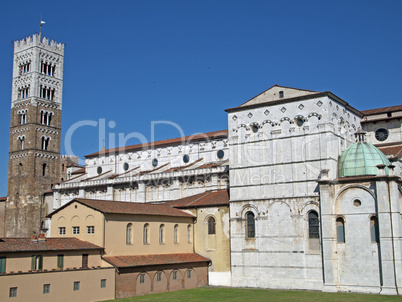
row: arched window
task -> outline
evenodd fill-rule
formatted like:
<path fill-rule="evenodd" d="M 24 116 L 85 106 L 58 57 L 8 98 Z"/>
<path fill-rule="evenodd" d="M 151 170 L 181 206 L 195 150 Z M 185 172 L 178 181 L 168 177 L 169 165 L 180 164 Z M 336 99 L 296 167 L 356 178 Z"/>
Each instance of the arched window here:
<path fill-rule="evenodd" d="M 49 143 L 50 139 L 48 136 L 48 138 L 44 137 L 42 137 L 42 148 L 43 150 L 47 150 L 48 148 Z"/>
<path fill-rule="evenodd" d="M 340 243 L 345 243 L 345 226 L 344 219 L 340 217 L 336 219 L 336 223 L 337 237 L 337 242 Z"/>
<path fill-rule="evenodd" d="M 191 243 L 191 225 L 188 225 L 187 230 L 187 239 L 188 243 Z"/>
<path fill-rule="evenodd" d="M 191 243 L 191 225 L 190 223 L 187 227 L 187 242 L 190 243 Z"/>
<path fill-rule="evenodd" d="M 208 234 L 214 234 L 216 233 L 215 226 L 216 222 L 215 224 L 215 219 L 213 217 L 209 217 L 208 222 Z"/>
<path fill-rule="evenodd" d="M 164 226 L 165 225 L 161 224 L 159 230 L 159 243 L 162 244 L 164 243 Z"/>
<path fill-rule="evenodd" d="M 374 243 L 379 243 L 379 232 L 378 223 L 378 219 L 376 216 L 372 216 L 370 219 L 370 224 L 371 242 Z"/>
<path fill-rule="evenodd" d="M 20 144 L 21 150 L 24 150 L 25 146 L 25 137 L 23 136 L 21 137 L 19 137 Z"/>
<path fill-rule="evenodd" d="M 145 244 L 149 244 L 149 224 L 145 224 L 144 226 L 143 235 L 143 243 Z"/>
<path fill-rule="evenodd" d="M 250 212 L 247 212 L 246 217 L 247 223 L 246 230 L 247 238 L 255 238 L 255 218 L 254 213 Z"/>
<path fill-rule="evenodd" d="M 319 223 L 318 216 L 317 212 L 313 211 L 310 211 L 308 215 L 308 224 L 309 244 L 309 249 L 313 251 L 319 251 L 320 248 L 319 243 Z"/>
<path fill-rule="evenodd" d="M 133 238 L 132 240 L 133 231 L 133 227 L 132 223 L 128 223 L 130 224 L 127 224 L 126 231 L 126 244 L 129 245 L 133 244 Z"/>
<path fill-rule="evenodd" d="M 178 238 L 179 240 L 178 236 L 178 232 L 179 226 L 176 224 L 174 227 L 174 243 L 177 244 L 178 242 Z"/>

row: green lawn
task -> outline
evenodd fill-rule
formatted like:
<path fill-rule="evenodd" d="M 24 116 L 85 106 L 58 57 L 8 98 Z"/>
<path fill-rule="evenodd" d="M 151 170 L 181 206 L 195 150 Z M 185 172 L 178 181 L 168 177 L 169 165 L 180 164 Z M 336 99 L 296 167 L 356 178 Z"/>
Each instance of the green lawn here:
<path fill-rule="evenodd" d="M 348 293 L 329 293 L 302 291 L 290 291 L 274 290 L 252 289 L 228 288 L 219 288 L 209 287 L 207 288 L 201 288 L 148 295 L 114 300 L 109 300 L 118 302 L 139 301 L 146 301 L 181 302 L 179 301 L 189 302 L 206 301 L 211 302 L 218 301 L 243 302 L 254 301 L 258 302 L 265 301 L 287 301 L 308 302 L 323 301 L 327 302 L 338 301 L 346 302 L 355 301 L 362 301 L 366 302 L 375 301 L 402 301 L 401 296 L 368 295 Z"/>

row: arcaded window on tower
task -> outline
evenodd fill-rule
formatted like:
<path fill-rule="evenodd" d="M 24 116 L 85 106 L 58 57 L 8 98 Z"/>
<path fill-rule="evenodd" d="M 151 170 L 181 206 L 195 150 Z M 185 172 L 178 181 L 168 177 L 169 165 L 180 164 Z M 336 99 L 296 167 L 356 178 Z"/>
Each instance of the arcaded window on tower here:
<path fill-rule="evenodd" d="M 41 124 L 46 125 L 50 126 L 49 125 L 51 124 L 51 120 L 53 115 L 53 112 L 49 112 L 41 110 Z"/>
<path fill-rule="evenodd" d="M 54 100 L 55 98 L 55 89 L 46 86 L 42 86 L 41 84 L 40 89 L 40 97 L 47 100 Z"/>
<path fill-rule="evenodd" d="M 27 73 L 31 71 L 30 70 L 31 62 L 27 62 L 22 64 L 19 66 L 19 74 L 22 75 Z"/>
<path fill-rule="evenodd" d="M 20 89 L 19 88 L 19 93 L 18 97 L 21 99 L 23 99 L 29 97 L 30 89 L 30 87 L 28 86 Z"/>
<path fill-rule="evenodd" d="M 47 150 L 49 145 L 50 138 L 49 137 L 45 138 L 47 137 L 42 137 L 42 148 L 43 150 Z"/>
<path fill-rule="evenodd" d="M 24 150 L 25 146 L 25 137 L 23 136 L 21 137 L 18 138 L 18 139 L 20 143 L 20 149 L 23 150 Z"/>
<path fill-rule="evenodd" d="M 47 62 L 42 61 L 41 64 L 41 73 L 46 75 L 53 76 L 55 75 L 55 71 L 56 69 L 55 65 L 53 65 Z"/>
<path fill-rule="evenodd" d="M 22 112 L 18 115 L 20 115 L 20 124 L 26 124 L 27 120 L 27 116 L 26 112 Z"/>

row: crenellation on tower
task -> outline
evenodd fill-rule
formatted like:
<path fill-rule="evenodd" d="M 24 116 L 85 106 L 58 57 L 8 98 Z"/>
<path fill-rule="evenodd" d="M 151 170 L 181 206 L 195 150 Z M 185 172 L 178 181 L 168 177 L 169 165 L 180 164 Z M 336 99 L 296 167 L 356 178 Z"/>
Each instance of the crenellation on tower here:
<path fill-rule="evenodd" d="M 64 45 L 36 35 L 14 42 L 14 56 L 11 110 L 8 185 L 6 209 L 7 213 L 6 224 L 6 236 L 29 236 L 41 233 L 41 228 L 45 215 L 43 203 L 43 193 L 51 189 L 53 184 L 58 183 L 60 178 L 61 117 L 64 51 Z"/>

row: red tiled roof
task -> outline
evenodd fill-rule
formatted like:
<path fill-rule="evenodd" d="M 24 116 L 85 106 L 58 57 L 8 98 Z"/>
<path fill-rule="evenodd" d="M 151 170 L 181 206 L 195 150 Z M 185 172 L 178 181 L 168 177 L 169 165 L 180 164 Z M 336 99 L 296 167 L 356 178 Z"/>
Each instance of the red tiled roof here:
<path fill-rule="evenodd" d="M 117 153 L 121 153 L 140 150 L 147 149 L 151 149 L 157 147 L 161 147 L 171 145 L 183 144 L 186 143 L 206 140 L 219 138 L 223 137 L 227 137 L 229 131 L 225 130 L 221 130 L 219 131 L 209 132 L 207 133 L 197 134 L 189 136 L 170 139 L 153 142 L 115 148 L 104 150 L 87 155 L 84 157 L 89 158 L 104 155 Z"/>
<path fill-rule="evenodd" d="M 74 238 L 46 238 L 44 242 L 32 242 L 30 238 L 0 238 L 0 252 L 8 252 L 41 251 L 50 251 L 73 250 L 92 250 L 96 249 L 103 250 L 103 248 L 94 244 Z"/>
<path fill-rule="evenodd" d="M 398 146 L 394 146 L 378 147 L 379 151 L 380 150 L 386 155 L 391 155 L 398 158 L 402 156 L 402 145 L 396 145 Z"/>
<path fill-rule="evenodd" d="M 400 111 L 402 110 L 402 105 L 398 105 L 396 106 L 384 107 L 380 108 L 365 110 L 360 111 L 365 115 L 371 115 L 383 113 L 389 112 Z"/>
<path fill-rule="evenodd" d="M 227 190 L 220 190 L 218 191 L 209 191 L 202 193 L 183 198 L 171 201 L 164 203 L 166 205 L 177 208 L 184 208 L 203 207 L 212 206 L 225 205 L 229 205 L 229 196 Z"/>
<path fill-rule="evenodd" d="M 206 258 L 195 253 L 180 253 L 178 254 L 166 254 L 144 255 L 123 256 L 103 257 L 104 260 L 117 267 L 132 267 L 141 266 L 158 265 L 175 264 L 186 263 L 207 262 L 211 261 L 207 258 Z"/>
<path fill-rule="evenodd" d="M 81 174 L 86 172 L 85 168 L 85 167 L 78 170 L 74 171 L 71 173 L 72 175 L 75 174 Z"/>
<path fill-rule="evenodd" d="M 105 214 L 126 214 L 149 215 L 165 216 L 186 217 L 190 217 L 194 218 L 195 216 L 182 211 L 163 204 L 154 204 L 146 203 L 128 202 L 104 200 L 85 199 L 77 198 L 64 205 L 47 216 L 50 217 L 59 211 L 63 209 L 73 202 L 78 202 L 89 207 Z"/>
<path fill-rule="evenodd" d="M 0 202 L 5 201 L 7 200 L 7 196 L 3 197 L 0 197 Z"/>

